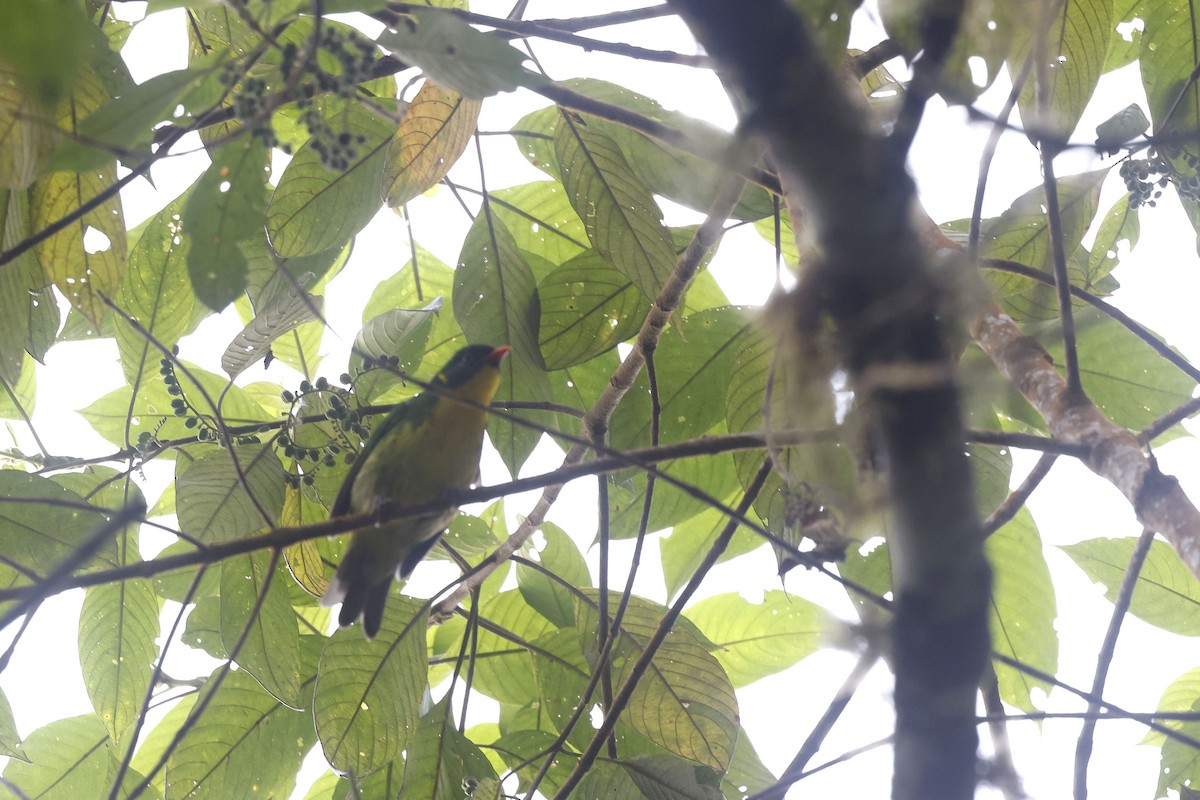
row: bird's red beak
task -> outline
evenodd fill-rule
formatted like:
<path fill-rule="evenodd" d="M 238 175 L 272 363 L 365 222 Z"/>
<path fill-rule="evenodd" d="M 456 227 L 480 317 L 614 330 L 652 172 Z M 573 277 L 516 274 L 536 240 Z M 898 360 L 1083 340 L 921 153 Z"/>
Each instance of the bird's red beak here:
<path fill-rule="evenodd" d="M 509 346 L 501 346 L 494 349 L 487 359 L 487 362 L 492 365 L 498 367 L 505 357 L 508 355 L 512 348 Z"/>

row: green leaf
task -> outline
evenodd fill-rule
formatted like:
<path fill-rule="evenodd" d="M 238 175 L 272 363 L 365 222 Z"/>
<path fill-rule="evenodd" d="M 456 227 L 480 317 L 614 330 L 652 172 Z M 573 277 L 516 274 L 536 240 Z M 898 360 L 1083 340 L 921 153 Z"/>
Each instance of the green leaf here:
<path fill-rule="evenodd" d="M 406 760 L 403 785 L 397 800 L 459 800 L 463 798 L 465 789 L 487 779 L 495 780 L 497 776 L 490 763 L 477 746 L 456 729 L 452 707 L 447 696 L 419 721 L 416 736 Z"/>
<path fill-rule="evenodd" d="M 1118 21 L 1112 0 L 1065 0 L 1050 23 L 1048 30 L 1044 28 L 1045 21 L 1025 20 L 1017 29 L 1021 38 L 1010 58 L 1010 64 L 1021 64 L 1035 46 L 1034 35 L 1040 36 L 1045 43 L 1045 61 L 1040 70 L 1037 64 L 1019 99 L 1020 114 L 1026 128 L 1041 131 L 1065 141 L 1070 137 L 1094 92 L 1105 64 L 1110 35 Z M 1035 88 L 1038 71 L 1044 71 L 1047 85 Z M 1032 6 L 1030 12 L 1044 18 L 1044 8 Z M 1048 118 L 1043 118 L 1042 108 L 1048 112 Z M 1046 105 L 1038 106 L 1038 96 Z"/>
<path fill-rule="evenodd" d="M 298 710 L 302 708 L 300 634 L 284 581 L 288 579 L 286 568 L 278 567 L 271 573 L 271 555 L 264 550 L 223 561 L 221 565 L 220 626 L 222 647 L 228 654 L 250 626 L 236 660 L 238 666 L 261 684 L 272 696 L 285 705 Z"/>
<path fill-rule="evenodd" d="M 124 733 L 138 717 L 152 677 L 152 666 L 159 652 L 156 642 L 159 632 L 159 601 L 149 579 L 132 579 L 92 587 L 87 590 L 80 616 L 78 639 L 80 662 L 88 694 L 98 717 L 113 741 L 119 744 Z"/>
<path fill-rule="evenodd" d="M 560 628 L 574 626 L 573 595 L 568 587 L 591 586 L 591 577 L 586 562 L 576 545 L 565 531 L 552 523 L 543 523 L 538 529 L 545 541 L 545 546 L 539 550 L 535 548 L 533 538 L 521 549 L 521 555 L 535 561 L 559 579 L 555 580 L 533 568 L 518 564 L 516 570 L 518 588 L 528 604 Z"/>
<path fill-rule="evenodd" d="M 202 66 L 159 74 L 131 87 L 120 96 L 106 103 L 83 119 L 79 127 L 79 140 L 65 139 L 54 156 L 52 166 L 57 169 L 79 171 L 96 168 L 111 160 L 114 150 L 123 157 L 150 157 L 154 130 L 160 122 L 187 123 L 218 100 L 224 88 L 210 58 Z"/>
<path fill-rule="evenodd" d="M 180 529 L 190 537 L 202 542 L 217 543 L 240 538 L 278 522 L 284 500 L 284 473 L 282 464 L 270 446 L 236 446 L 232 451 L 222 448 L 213 448 L 194 460 L 178 459 L 176 466 L 176 503 Z"/>
<path fill-rule="evenodd" d="M 594 800 L 626 800 L 640 796 L 640 790 L 633 782 L 626 771 L 615 764 L 601 761 L 595 764 L 582 779 L 574 794 Z"/>
<path fill-rule="evenodd" d="M 377 39 L 378 43 L 398 56 L 403 62 L 420 66 L 428 77 L 441 85 L 458 91 L 469 98 L 480 99 L 498 93 L 522 87 L 532 88 L 545 83 L 546 79 L 526 69 L 523 64 L 527 56 L 499 37 L 479 32 L 463 21 L 448 13 L 435 9 L 412 9 L 397 23 L 395 31 L 383 31 Z"/>
<path fill-rule="evenodd" d="M 1054 268 L 1043 189 L 1040 185 L 1024 193 L 998 218 L 985 225 L 980 244 L 980 257 L 1014 261 L 1034 268 L 1052 277 Z M 1075 252 L 1097 212 L 1100 189 L 1108 169 L 1061 178 L 1057 184 L 1065 253 L 1069 255 Z M 1019 321 L 1057 318 L 1058 311 L 1053 284 L 1046 284 L 1001 271 L 985 269 L 984 275 L 1005 311 Z M 1071 283 L 1083 284 L 1082 276 L 1074 274 Z"/>
<path fill-rule="evenodd" d="M 674 597 L 690 578 L 707 554 L 729 520 L 724 513 L 716 509 L 708 509 L 675 526 L 669 535 L 660 541 L 660 553 L 668 596 Z M 765 543 L 758 534 L 742 527 L 735 534 L 717 562 L 723 562 L 757 549 Z"/>
<path fill-rule="evenodd" d="M 503 511 L 503 500 L 498 500 L 479 517 L 463 513 L 458 514 L 452 521 L 443 541 L 453 549 L 455 553 L 467 559 L 471 563 L 476 563 L 488 556 L 507 538 L 507 532 L 504 528 Z M 441 548 L 434 548 L 427 558 L 451 561 L 456 560 Z"/>
<path fill-rule="evenodd" d="M 991 447 L 973 444 L 966 447 L 974 481 L 976 502 L 981 517 L 990 514 L 1008 497 L 1012 466 L 1011 452 L 1005 448 Z"/>
<path fill-rule="evenodd" d="M 589 128 L 610 138 L 617 145 L 638 178 L 650 191 L 701 212 L 707 212 L 727 174 L 719 156 L 705 159 L 642 134 L 629 127 L 590 115 L 579 115 Z M 598 101 L 614 105 L 678 130 L 684 139 L 712 154 L 727 152 L 732 140 L 729 133 L 706 121 L 664 109 L 657 101 L 616 84 L 592 78 L 575 78 L 559 82 L 560 86 Z M 529 113 L 512 127 L 524 156 L 536 167 L 558 179 L 560 172 L 554 153 L 553 135 L 561 113 L 555 106 Z M 738 219 L 758 219 L 773 213 L 773 203 L 767 192 L 759 186 L 749 186 L 731 215 Z"/>
<path fill-rule="evenodd" d="M 539 307 L 535 278 L 507 230 L 485 207 L 475 219 L 464 240 L 457 268 L 454 272 L 453 308 L 455 317 L 471 343 L 509 344 L 514 350 L 501 366 L 502 381 L 496 402 L 516 400 L 548 402 L 552 395 L 537 342 Z M 516 474 L 541 437 L 541 430 L 517 425 L 497 414 L 489 417 L 489 436 L 512 474 Z M 545 424 L 545 417 L 518 415 L 537 423 Z"/>
<path fill-rule="evenodd" d="M 660 471 L 721 501 L 730 500 L 740 486 L 732 457 L 727 453 L 674 460 L 656 465 Z M 615 539 L 631 538 L 638 535 L 644 504 L 647 482 L 645 474 L 635 470 L 631 478 L 626 479 L 623 473 L 616 473 L 611 478 L 613 491 L 610 491 L 610 536 Z M 660 479 L 655 485 L 653 500 L 647 526 L 648 533 L 685 523 L 710 507 L 710 501 Z M 712 432 L 724 433 L 723 429 Z"/>
<path fill-rule="evenodd" d="M 28 762 L 28 757 L 23 750 L 22 743 L 18 734 L 11 706 L 4 692 L 0 689 L 0 755 Z"/>
<path fill-rule="evenodd" d="M 584 251 L 566 262 L 552 272 L 538 286 L 541 315 L 539 331 L 539 345 L 548 370 L 556 370 L 583 363 L 633 337 L 638 331 L 649 308 L 649 302 L 633 282 L 594 251 Z"/>
<path fill-rule="evenodd" d="M 661 221 L 661 213 L 648 189 L 642 184 L 612 139 L 582 123 L 563 116 L 556 126 L 554 136 L 555 154 L 568 199 L 584 223 L 590 241 L 597 252 L 636 284 L 647 297 L 656 298 L 677 260 L 674 243 Z"/>
<path fill-rule="evenodd" d="M 331 771 L 327 771 L 313 782 L 301 800 L 341 800 L 340 790 L 345 790 L 344 778 Z"/>
<path fill-rule="evenodd" d="M 38 306 L 46 302 L 45 298 L 33 293 L 47 284 L 47 279 L 33 252 L 28 251 L 0 269 L 0 378 L 10 385 L 16 384 L 21 375 L 26 354 L 27 343 Z M 0 249 L 8 250 L 18 244 L 30 234 L 29 193 L 23 190 L 0 190 Z M 57 305 L 53 304 L 55 313 L 57 319 Z"/>
<path fill-rule="evenodd" d="M 1188 0 L 1163 0 L 1159 2 L 1141 2 L 1130 13 L 1142 20 L 1140 59 L 1141 75 L 1156 136 L 1194 132 L 1197 111 L 1200 107 L 1200 89 L 1189 78 L 1194 66 L 1193 35 L 1189 25 L 1181 25 L 1180 21 L 1191 17 L 1194 12 Z"/>
<path fill-rule="evenodd" d="M 131 401 L 132 389 L 127 386 L 110 392 L 79 412 L 99 434 L 112 443 L 123 447 L 136 440 L 141 431 L 151 432 L 160 439 L 185 438 L 195 436 L 195 430 L 186 428 L 183 417 L 176 416 L 170 404 L 173 397 L 162 382 L 157 380 L 143 384 Z M 227 380 L 187 362 L 180 362 L 175 372 L 183 393 L 196 414 L 210 416 L 217 412 L 208 400 L 220 403 L 221 418 L 228 425 L 241 425 L 256 422 L 272 422 L 278 419 L 275 414 L 265 409 L 241 388 L 229 385 Z"/>
<path fill-rule="evenodd" d="M 1132 251 L 1137 244 L 1140 236 L 1140 226 L 1139 209 L 1129 203 L 1129 193 L 1116 200 L 1104 218 L 1097 233 L 1087 264 L 1085 288 L 1090 289 L 1099 281 L 1110 273 L 1118 265 L 1122 246 L 1128 251 Z"/>
<path fill-rule="evenodd" d="M 676 624 L 656 653 L 649 668 L 638 682 L 622 720 L 636 732 L 667 751 L 723 772 L 729 765 L 738 732 L 738 706 L 733 687 L 719 661 L 707 650 L 693 625 Z M 622 686 L 666 610 L 656 604 L 635 598 L 629 605 L 622 624 L 620 642 L 614 653 L 613 676 L 614 686 Z M 597 654 L 597 611 L 592 603 L 576 599 L 576 627 L 586 654 L 590 646 L 592 657 Z M 597 593 L 584 590 L 584 594 L 595 598 Z"/>
<path fill-rule="evenodd" d="M 695 313 L 683 319 L 673 335 L 663 337 L 654 358 L 661 410 L 660 442 L 685 441 L 707 432 L 722 419 L 725 399 L 735 355 L 751 328 L 747 309 L 727 306 Z M 613 446 L 622 449 L 649 446 L 649 395 L 640 391 L 626 397 L 612 419 Z"/>
<path fill-rule="evenodd" d="M 1200 637 L 1200 623 L 1196 613 L 1200 598 L 1200 589 L 1195 578 L 1165 541 L 1154 540 L 1136 582 L 1129 609 L 1130 613 L 1146 622 L 1178 635 Z M 1061 547 L 1092 580 L 1105 586 L 1105 596 L 1111 603 L 1115 601 L 1138 537 L 1092 539 Z"/>
<path fill-rule="evenodd" d="M 9 383 L 6 379 L 0 379 L 0 419 L 23 420 L 34 412 L 36 397 L 36 367 L 31 357 L 25 357 L 22 361 L 21 370 L 14 385 Z"/>
<path fill-rule="evenodd" d="M 553 733 L 543 730 L 515 730 L 507 733 L 497 739 L 488 752 L 499 752 L 507 768 L 515 770 L 520 780 L 519 790 L 523 795 L 527 792 L 548 753 L 554 752 L 557 737 Z M 563 784 L 575 763 L 574 753 L 568 751 L 565 758 L 561 756 L 554 757 L 548 770 L 539 785 L 539 793 L 545 796 L 553 796 Z"/>
<path fill-rule="evenodd" d="M 398 271 L 378 284 L 362 313 L 364 322 L 389 310 L 397 308 L 422 308 L 438 297 L 450 297 L 453 288 L 456 272 L 419 245 L 414 243 L 415 256 Z M 458 349 L 466 345 L 466 338 L 453 313 L 440 313 L 435 317 L 420 367 L 414 376 L 427 381 L 445 364 Z"/>
<path fill-rule="evenodd" d="M 991 623 L 993 650 L 1051 675 L 1058 673 L 1058 638 L 1053 624 L 1057 615 L 1056 595 L 1042 550 L 1042 543 L 1035 523 L 1027 510 L 1022 509 L 1015 518 L 986 540 L 985 553 L 994 570 Z M 996 671 L 1001 697 L 1007 703 L 1029 712 L 1037 711 L 1030 693 L 1035 687 L 1049 693 L 1050 685 L 1005 665 L 997 663 Z"/>
<path fill-rule="evenodd" d="M 380 632 L 374 640 L 366 641 L 359 628 L 344 628 L 334 633 L 322 651 L 314 698 L 313 717 L 326 759 L 335 769 L 363 776 L 392 762 L 411 744 L 418 727 L 419 704 L 426 684 L 426 617 L 422 603 L 392 594 L 386 606 Z"/>
<path fill-rule="evenodd" d="M 129 267 L 116 302 L 123 313 L 115 316 L 115 336 L 121 357 L 121 364 L 127 383 L 135 387 L 148 379 L 148 372 L 157 371 L 162 354 L 157 345 L 170 348 L 186 333 L 195 309 L 195 296 L 187 279 L 185 268 L 190 238 L 180 235 L 179 213 L 183 203 L 177 198 L 142 226 L 142 233 L 129 255 Z M 136 330 L 126 317 L 134 319 L 143 330 Z"/>
<path fill-rule="evenodd" d="M 776 776 L 764 765 L 750 741 L 745 730 L 742 729 L 736 742 L 733 758 L 722 780 L 722 786 L 727 796 L 740 797 L 762 791 L 774 785 L 777 781 Z"/>
<path fill-rule="evenodd" d="M 1200 754 L 1187 742 L 1178 743 L 1159 731 L 1149 731 L 1142 743 L 1162 746 L 1157 796 L 1167 796 L 1169 788 L 1177 789 L 1193 785 L 1200 777 Z M 1177 677 L 1164 692 L 1155 709 L 1169 713 L 1194 713 L 1196 709 L 1196 699 L 1200 694 L 1200 668 L 1195 668 Z M 1163 720 L 1163 724 L 1183 734 L 1194 738 L 1200 735 L 1200 721 Z"/>
<path fill-rule="evenodd" d="M 88 35 L 89 22 L 81 7 L 69 2 L 46 2 L 30 6 L 19 2 L 0 3 L 0 52 L 4 53 L 6 65 L 14 69 L 26 91 L 44 106 L 54 106 L 70 94 L 82 66 Z"/>
<path fill-rule="evenodd" d="M 391 138 L 382 177 L 384 193 L 389 207 L 399 207 L 433 187 L 445 177 L 464 152 L 476 128 L 481 107 L 481 101 L 469 99 L 456 92 L 442 88 L 432 80 L 427 79 L 405 111 L 403 119 Z"/>
<path fill-rule="evenodd" d="M 4 778 L 27 797 L 36 797 L 45 800 L 77 800 L 84 797 L 95 797 L 99 788 L 107 788 L 114 773 L 108 735 L 98 719 L 91 714 L 54 721 L 32 732 L 22 744 L 30 762 L 11 760 L 4 770 Z"/>
<path fill-rule="evenodd" d="M 618 761 L 647 800 L 722 800 L 723 796 L 720 786 L 720 774 L 711 767 L 698 765 L 670 756 L 639 756 Z"/>
<path fill-rule="evenodd" d="M 786 669 L 817 650 L 822 636 L 829 626 L 829 618 L 820 607 L 803 599 L 778 590 L 766 592 L 762 603 L 750 603 L 736 593 L 720 594 L 703 600 L 688 609 L 686 614 L 718 648 L 714 653 L 735 688 L 740 688 L 762 678 Z"/>
<path fill-rule="evenodd" d="M 518 639 L 514 641 L 484 629 L 478 631 L 474 688 L 499 702 L 517 706 L 525 705 L 539 696 L 537 683 L 530 667 L 530 652 L 518 642 L 531 642 L 553 631 L 555 625 L 527 603 L 522 591 L 504 591 L 481 605 L 480 616 L 490 623 L 489 627 L 497 627 Z"/>
<path fill-rule="evenodd" d="M 221 598 L 217 596 L 205 596 L 196 601 L 195 606 L 188 616 L 181 639 L 188 646 L 205 652 L 214 658 L 228 661 L 228 652 L 222 642 L 220 619 L 221 615 Z"/>
<path fill-rule="evenodd" d="M 1084 390 L 1100 410 L 1116 424 L 1134 431 L 1139 430 L 1190 399 L 1195 385 L 1193 380 L 1157 353 L 1119 322 L 1088 306 L 1077 310 L 1074 315 L 1080 371 Z M 1055 323 L 1040 337 L 1057 364 L 1064 362 L 1061 340 Z"/>
<path fill-rule="evenodd" d="M 73 556 L 95 530 L 105 522 L 107 516 L 98 509 L 96 513 L 80 512 L 88 506 L 82 497 L 49 479 L 13 470 L 0 470 L 0 552 L 4 552 L 4 564 L 0 569 L 0 584 L 6 587 L 27 584 L 48 574 L 59 564 Z M 103 542 L 91 561 L 85 562 L 86 567 L 103 568 L 118 566 L 114 541 Z"/>
<path fill-rule="evenodd" d="M 416 309 L 398 308 L 392 309 L 370 319 L 355 337 L 350 363 L 350 374 L 361 372 L 365 358 L 378 359 L 385 356 L 395 356 L 399 359 L 397 368 L 404 373 L 414 373 L 426 355 L 431 331 L 438 317 L 450 315 L 442 310 L 442 297 L 436 297 L 427 307 Z M 356 393 L 365 401 L 376 398 L 401 381 L 391 370 L 380 370 L 369 374 L 356 381 Z"/>
<path fill-rule="evenodd" d="M 590 248 L 584 223 L 578 216 L 571 204 L 564 187 L 556 181 L 537 181 L 490 192 L 492 211 L 511 233 L 518 248 L 526 252 L 535 252 L 552 263 L 559 265 Z"/>
<path fill-rule="evenodd" d="M 573 626 L 548 633 L 535 641 L 536 649 L 531 651 L 532 664 L 538 692 L 539 729 L 558 734 L 565 730 L 566 724 L 576 711 L 588 684 L 591 669 L 580 648 L 580 636 Z M 578 751 L 585 749 L 594 735 L 591 725 L 581 720 L 568 733 L 567 743 Z M 598 698 L 594 693 L 590 701 L 595 702 Z"/>
<path fill-rule="evenodd" d="M 53 119 L 53 109 L 39 102 L 22 86 L 19 75 L 6 65 L 0 65 L 0 188 L 12 190 L 24 195 L 25 191 L 42 172 L 60 137 Z M 9 3 L 14 9 L 17 3 Z"/>
<path fill-rule="evenodd" d="M 280 257 L 289 258 L 315 254 L 342 247 L 371 220 L 381 206 L 380 189 L 388 145 L 394 124 L 362 103 L 350 103 L 337 121 L 343 131 L 353 139 L 344 164 L 329 165 L 328 143 L 313 138 L 300 148 L 283 172 L 266 208 L 267 232 L 274 250 Z"/>
<path fill-rule="evenodd" d="M 1097 147 L 1114 153 L 1118 151 L 1121 145 L 1145 134 L 1150 126 L 1150 122 L 1138 103 L 1131 103 L 1096 127 L 1097 138 L 1096 143 Z"/>
<path fill-rule="evenodd" d="M 246 288 L 247 259 L 239 247 L 240 242 L 262 235 L 266 202 L 266 150 L 256 137 L 245 136 L 233 140 L 211 153 L 212 164 L 196 182 L 183 208 L 181 225 L 191 241 L 187 256 L 189 274 L 196 296 L 209 308 L 220 312 Z"/>
<path fill-rule="evenodd" d="M 200 696 L 213 695 L 207 706 L 195 721 L 167 762 L 166 791 L 167 797 L 186 797 L 190 800 L 244 796 L 248 787 L 255 787 L 263 797 L 286 797 L 291 794 L 301 763 L 315 741 L 311 713 L 293 710 L 276 702 L 249 674 L 221 665 L 207 680 Z M 305 637 L 305 683 L 310 686 L 317 652 L 324 637 Z M 214 688 L 220 671 L 226 671 L 219 688 Z"/>

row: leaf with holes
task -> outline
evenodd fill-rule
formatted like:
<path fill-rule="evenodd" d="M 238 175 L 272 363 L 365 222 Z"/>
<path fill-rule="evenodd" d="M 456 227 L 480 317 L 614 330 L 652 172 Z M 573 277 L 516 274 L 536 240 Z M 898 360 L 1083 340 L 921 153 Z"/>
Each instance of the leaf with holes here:
<path fill-rule="evenodd" d="M 195 295 L 212 310 L 220 312 L 245 289 L 248 263 L 239 245 L 242 241 L 263 236 L 266 202 L 267 152 L 257 138 L 247 136 L 232 140 L 211 153 L 212 163 L 196 182 L 183 208 L 182 217 L 183 228 L 191 241 L 187 256 L 189 274 Z"/>
<path fill-rule="evenodd" d="M 170 348 L 186 333 L 195 310 L 196 300 L 187 277 L 186 266 L 189 238 L 183 235 L 179 216 L 182 202 L 176 199 L 142 226 L 142 233 L 130 253 L 128 269 L 117 300 L 122 313 L 114 318 L 114 328 L 122 367 L 128 384 L 135 386 L 157 372 L 161 353 L 159 346 Z"/>

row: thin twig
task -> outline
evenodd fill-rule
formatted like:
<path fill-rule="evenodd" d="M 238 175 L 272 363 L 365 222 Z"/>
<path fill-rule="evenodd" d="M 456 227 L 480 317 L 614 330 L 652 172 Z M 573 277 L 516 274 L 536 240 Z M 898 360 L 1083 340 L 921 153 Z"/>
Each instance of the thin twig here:
<path fill-rule="evenodd" d="M 738 526 L 737 521 L 729 520 L 675 601 L 666 612 L 629 671 L 611 707 L 606 709 L 604 719 L 573 769 L 554 795 L 552 800 L 566 800 L 594 763 L 607 738 L 611 736 L 622 713 L 630 701 L 642 676 L 649 670 L 655 656 L 681 614 L 684 607 L 726 548 Z M 742 513 L 746 513 L 757 497 L 771 471 L 770 461 L 765 458 L 747 488 L 737 509 Z"/>
<path fill-rule="evenodd" d="M 1043 176 L 1043 188 L 1046 206 L 1047 228 L 1051 246 L 1053 269 L 1063 344 L 1066 376 L 1066 399 L 1073 401 L 1083 397 L 1071 296 L 1071 286 L 1067 267 L 1062 218 L 1054 167 L 1054 159 L 1057 154 L 1055 146 L 1045 140 L 1038 140 Z M 1036 31 L 1033 51 L 1036 97 L 1039 119 L 1045 121 L 1050 119 L 1050 105 L 1052 100 L 1051 79 L 1048 62 L 1047 39 L 1050 28 L 1051 11 L 1062 4 L 1045 5 L 1044 23 Z"/>
<path fill-rule="evenodd" d="M 1102 696 L 1115 651 L 1116 644 L 1123 621 L 1128 612 L 1141 570 L 1155 536 L 1154 530 L 1144 529 L 1136 544 L 1118 590 L 1109 624 L 1097 658 L 1097 664 L 1090 693 L 1096 697 Z M 1089 702 L 1088 715 L 1084 721 L 1077 743 L 1074 765 L 1074 800 L 1088 800 L 1087 773 L 1093 749 L 1096 717 L 1100 705 Z"/>
<path fill-rule="evenodd" d="M 73 550 L 45 579 L 30 587 L 22 587 L 36 591 L 8 590 L 22 593 L 14 597 L 18 602 L 0 617 L 0 631 L 47 597 L 69 588 L 74 571 L 87 562 L 106 541 L 124 527 L 144 515 L 147 510 L 144 501 L 136 501 L 111 514 L 106 523 L 100 526 Z"/>
<path fill-rule="evenodd" d="M 276 573 L 276 567 L 281 554 L 281 549 L 274 549 L 271 560 L 265 573 L 266 577 L 256 598 L 255 602 L 237 639 L 228 653 L 228 660 L 212 679 L 206 683 L 203 693 L 185 720 L 173 736 L 152 768 L 146 772 L 141 781 L 129 791 L 129 797 L 138 797 L 154 780 L 188 733 L 199 720 L 219 690 L 246 641 L 257 619 Z"/>
<path fill-rule="evenodd" d="M 993 748 L 993 764 L 988 773 L 988 781 L 999 788 L 1006 800 L 1025 800 L 1026 796 L 1020 787 L 1020 780 L 1013 761 L 1012 752 L 1007 726 L 1007 720 L 1003 718 L 1004 709 L 995 668 L 989 665 L 982 690 L 982 694 L 988 717 L 987 723 L 991 737 Z"/>
<path fill-rule="evenodd" d="M 803 777 L 808 763 L 817 752 L 865 678 L 879 658 L 878 652 L 872 648 L 863 653 L 820 719 L 792 761 L 774 785 L 752 796 L 753 800 L 783 800 L 785 794 L 792 784 Z"/>
<path fill-rule="evenodd" d="M 968 239 L 968 254 L 972 260 L 977 257 L 981 228 L 983 202 L 992 160 L 998 147 L 1001 136 L 1005 132 L 1007 121 L 1031 72 L 1033 61 L 1032 52 L 1025 60 L 1013 81 L 1013 86 L 989 133 L 988 138 L 981 153 L 974 201 L 970 221 Z"/>
<path fill-rule="evenodd" d="M 1025 504 L 1032 493 L 1048 474 L 1058 457 L 1055 453 L 1044 453 L 1039 459 L 1018 488 L 1012 491 L 982 523 L 984 537 L 991 535 L 1012 519 Z"/>
<path fill-rule="evenodd" d="M 166 637 L 162 648 L 156 661 L 132 732 L 125 737 L 128 744 L 108 793 L 107 800 L 116 800 L 122 787 L 124 778 L 131 764 L 139 738 L 154 697 L 154 690 L 163 678 L 163 669 L 168 651 L 184 618 L 188 612 L 188 608 L 208 568 L 202 566 L 196 573 L 181 601 L 180 608 Z"/>
<path fill-rule="evenodd" d="M 1193 380 L 1200 383 L 1200 370 L 1142 325 L 1111 304 L 1078 286 L 1070 285 L 1071 296 L 1082 301 L 1118 322 L 1157 353 Z M 1017 262 L 997 259 L 985 259 L 980 263 L 987 267 L 1014 274 L 1033 280 L 1048 286 L 1055 286 L 1055 278 L 1042 271 Z"/>

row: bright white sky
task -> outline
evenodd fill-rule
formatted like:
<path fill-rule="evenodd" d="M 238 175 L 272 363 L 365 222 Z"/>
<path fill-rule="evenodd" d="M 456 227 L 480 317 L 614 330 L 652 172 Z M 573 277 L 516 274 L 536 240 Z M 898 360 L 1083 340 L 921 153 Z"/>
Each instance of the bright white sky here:
<path fill-rule="evenodd" d="M 1062 459 L 1031 502 L 1058 590 L 1061 679 L 1088 688 L 1110 609 L 1101 592 L 1055 546 L 1100 536 L 1135 536 L 1141 531 L 1123 497 L 1070 459 Z M 1123 285 L 1114 302 L 1136 318 L 1152 325 L 1187 356 L 1200 357 L 1200 336 L 1190 315 L 1170 299 L 1200 297 L 1200 279 L 1193 234 L 1182 213 L 1168 202 L 1142 212 L 1142 242 L 1115 274 Z M 777 773 L 785 767 L 855 661 L 851 654 L 831 649 L 739 692 L 742 720 L 762 758 Z M 82 593 L 75 592 L 46 603 L 37 622 L 56 635 L 30 635 L 0 679 L 24 734 L 51 720 L 87 710 L 74 636 L 60 633 L 75 626 Z M 122 378 L 112 342 L 58 344 L 40 372 L 36 425 L 53 453 L 98 454 L 112 451 L 74 411 L 118 386 Z M 731 128 L 734 117 L 714 77 L 688 69 L 593 54 L 580 59 L 575 48 L 539 42 L 535 51 L 555 79 L 588 73 L 654 96 L 665 105 Z M 923 204 L 937 222 L 966 217 L 971 207 L 978 155 L 988 131 L 983 126 L 965 127 L 962 111 L 932 106 L 911 154 Z M 386 209 L 360 236 L 351 263 L 327 291 L 326 375 L 340 373 L 368 296 L 363 291 L 407 261 L 407 235 L 399 218 Z M 1108 698 L 1128 709 L 1151 710 L 1168 682 L 1200 662 L 1200 642 L 1172 637 L 1128 617 L 1110 676 Z M 1157 778 L 1155 750 L 1135 746 L 1146 731 L 1130 722 L 1100 725 L 1090 781 L 1093 798 L 1149 797 Z M 1077 722 L 1049 722 L 1039 729 L 1029 722 L 1012 725 L 1017 764 L 1032 798 L 1069 797 Z M 773 279 L 773 254 L 753 231 L 743 227 L 729 234 L 711 268 L 735 303 L 760 303 Z M 890 674 L 877 666 L 812 765 L 884 736 L 891 729 Z M 169 10 L 137 26 L 124 53 L 137 80 L 185 66 L 186 39 L 182 12 Z M 887 797 L 890 783 L 890 749 L 883 748 L 801 783 L 793 796 L 842 797 L 848 784 L 857 797 Z M 207 166 L 207 158 L 198 152 L 158 163 L 153 170 L 155 187 L 137 181 L 122 196 L 131 228 L 173 198 Z M 1017 196 L 1040 181 L 1036 154 L 1022 135 L 1009 135 L 1002 143 L 992 174 L 984 215 L 997 215 Z M 445 262 L 453 264 L 468 221 L 445 190 L 409 205 L 417 238 Z M 749 597 L 778 586 L 773 557 L 766 549 L 715 570 L 706 585 L 708 592 L 742 591 Z M 586 545 L 596 530 L 592 481 L 570 485 L 550 516 Z M 1087 141 L 1095 125 L 1142 94 L 1136 71 L 1127 69 L 1103 79 L 1096 110 L 1081 123 L 1076 138 Z M 242 325 L 231 310 L 180 343 L 184 357 L 216 368 L 220 352 Z M 1200 443 L 1182 439 L 1155 452 L 1165 472 L 1178 476 L 1191 497 L 1200 499 Z M 500 153 L 505 167 L 487 173 L 490 189 L 545 178 L 516 157 L 509 137 L 483 137 L 484 154 Z M 787 591 L 825 605 L 846 620 L 854 618 L 842 591 L 821 577 L 795 570 L 786 580 Z M 520 92 L 485 102 L 480 129 L 500 132 L 545 101 Z M 690 52 L 690 38 L 676 20 L 660 20 L 634 25 L 639 44 Z M 665 600 L 654 543 L 645 549 L 637 592 L 654 599 Z M 448 565 L 424 564 L 405 591 L 424 598 L 446 582 Z M 577 14 L 575 3 L 533 0 L 526 18 Z M 524 470 L 530 474 L 557 467 L 560 451 L 544 443 Z M 146 490 L 152 504 L 170 477 L 169 465 L 150 465 Z M 1057 166 L 1060 175 L 1099 167 L 1096 156 L 1070 154 Z M 866 48 L 880 38 L 867 13 L 859 16 L 854 44 Z M 202 658 L 190 663 L 174 659 L 167 672 L 177 676 L 207 673 L 212 663 Z M 470 149 L 451 177 L 477 186 L 477 166 Z M 254 369 L 249 380 L 299 381 L 278 361 L 266 374 Z M 1046 710 L 1081 711 L 1082 703 L 1056 692 L 1047 699 Z M 508 477 L 494 454 L 484 462 L 485 483 L 498 483 Z M 1003 76 L 980 103 L 997 109 L 1010 89 Z M 475 0 L 473 10 L 504 16 L 511 2 Z M 632 543 L 619 541 L 613 546 L 615 574 L 622 574 Z M 532 494 L 507 500 L 510 516 L 525 513 L 534 503 Z M 1124 190 L 1115 176 L 1099 204 L 1105 210 Z M 697 214 L 669 205 L 669 223 L 698 221 Z M 588 14 L 640 2 L 589 4 Z M 1018 482 L 1034 458 L 1017 453 Z M 123 3 L 120 13 L 137 15 L 139 3 Z M 625 31 L 601 30 L 597 37 L 631 35 Z M 15 431 L 17 442 L 31 449 L 27 434 Z M 324 764 L 317 753 L 310 762 L 317 775 Z M 48 665 L 62 677 L 47 681 Z M 472 701 L 476 714 L 487 705 Z"/>

